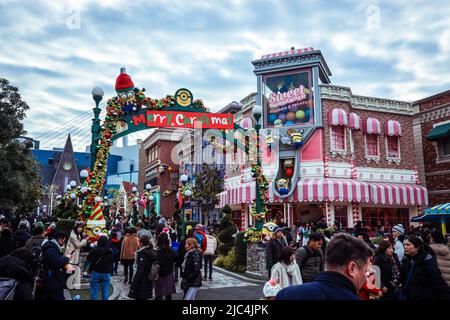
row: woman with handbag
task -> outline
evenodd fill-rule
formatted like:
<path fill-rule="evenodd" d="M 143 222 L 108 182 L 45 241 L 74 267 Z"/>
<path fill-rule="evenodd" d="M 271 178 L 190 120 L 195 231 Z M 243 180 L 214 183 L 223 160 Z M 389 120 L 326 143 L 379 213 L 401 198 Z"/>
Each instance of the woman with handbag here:
<path fill-rule="evenodd" d="M 89 252 L 87 259 L 91 264 L 91 269 L 92 271 L 90 279 L 90 284 L 91 300 L 97 300 L 98 292 L 98 287 L 101 287 L 102 296 L 102 300 L 108 300 L 111 275 L 113 271 L 113 259 L 114 261 L 113 253 L 109 245 L 109 239 L 105 236 L 101 236 L 98 240 L 96 247 Z"/>
<path fill-rule="evenodd" d="M 155 277 L 154 273 L 157 272 L 157 268 L 152 268 L 153 266 L 157 267 L 157 257 L 152 245 L 148 236 L 144 235 L 140 240 L 142 248 L 136 252 L 136 258 L 137 268 L 135 276 L 132 280 L 128 297 L 138 300 L 147 300 L 153 297 L 153 288 Z"/>
<path fill-rule="evenodd" d="M 163 232 L 158 236 L 157 243 L 157 247 L 156 252 L 160 269 L 159 270 L 159 277 L 155 283 L 155 300 L 162 300 L 163 296 L 167 300 L 172 300 L 172 294 L 176 293 L 174 272 L 174 265 L 177 255 L 171 248 L 169 243 L 169 235 Z"/>
<path fill-rule="evenodd" d="M 186 252 L 182 266 L 182 277 L 181 288 L 184 292 L 184 300 L 195 300 L 199 289 L 202 285 L 202 252 L 196 239 L 194 238 L 187 238 L 185 246 Z"/>

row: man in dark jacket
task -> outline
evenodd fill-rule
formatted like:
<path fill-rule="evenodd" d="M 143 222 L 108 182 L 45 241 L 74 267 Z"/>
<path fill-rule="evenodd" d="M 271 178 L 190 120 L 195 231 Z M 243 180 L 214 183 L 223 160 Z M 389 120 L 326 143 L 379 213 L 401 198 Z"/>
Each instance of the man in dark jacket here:
<path fill-rule="evenodd" d="M 311 282 L 315 276 L 324 270 L 324 258 L 323 253 L 321 249 L 324 240 L 322 234 L 317 232 L 312 232 L 309 238 L 308 244 L 304 246 L 299 248 L 295 253 L 296 260 L 301 272 L 303 283 Z"/>
<path fill-rule="evenodd" d="M 65 300 L 63 290 L 67 287 L 66 283 L 67 279 L 65 268 L 65 266 L 69 261 L 71 257 L 70 255 L 64 257 L 62 252 L 65 241 L 67 237 L 64 232 L 59 231 L 54 233 L 54 238 L 43 243 L 42 247 L 44 278 L 43 282 L 44 284 L 44 300 Z"/>
<path fill-rule="evenodd" d="M 312 282 L 286 288 L 282 290 L 277 294 L 276 298 L 280 300 L 360 300 L 358 292 L 366 281 L 366 273 L 371 264 L 370 260 L 373 255 L 373 251 L 365 242 L 347 234 L 342 233 L 335 236 L 330 242 L 326 251 L 326 260 L 325 271 L 316 276 Z"/>
<path fill-rule="evenodd" d="M 15 244 L 13 239 L 12 236 L 11 230 L 8 228 L 3 228 L 0 233 L 0 258 L 1 258 L 11 253 L 15 248 Z"/>
<path fill-rule="evenodd" d="M 271 269 L 279 260 L 280 254 L 281 256 L 281 251 L 284 247 L 288 245 L 287 241 L 281 228 L 277 226 L 273 231 L 273 238 L 267 243 L 266 248 L 266 265 L 268 272 L 268 277 L 270 281 L 271 275 Z"/>
<path fill-rule="evenodd" d="M 25 248 L 16 249 L 8 255 L 0 259 L 0 277 L 13 279 L 18 282 L 14 294 L 13 300 L 33 300 L 33 288 L 34 280 L 33 282 L 32 263 L 33 259 L 31 251 Z"/>
<path fill-rule="evenodd" d="M 38 268 L 39 260 L 41 253 L 42 244 L 45 239 L 44 232 L 44 228 L 40 225 L 38 225 L 34 228 L 33 233 L 33 237 L 27 240 L 25 244 L 25 248 L 26 248 L 32 252 L 33 256 L 33 269 L 35 272 Z"/>
<path fill-rule="evenodd" d="M 92 270 L 90 282 L 91 290 L 91 300 L 97 300 L 99 286 L 100 286 L 103 300 L 108 300 L 111 275 L 113 271 L 113 262 L 114 258 L 112 249 L 110 247 L 109 239 L 105 236 L 101 236 L 98 240 L 97 245 L 94 249 L 90 251 L 87 257 L 87 261 L 91 262 L 91 268 Z"/>
<path fill-rule="evenodd" d="M 19 229 L 13 233 L 13 239 L 15 242 L 16 248 L 24 247 L 27 240 L 31 238 L 31 236 L 27 231 L 27 224 L 23 222 L 22 221 L 19 225 Z"/>

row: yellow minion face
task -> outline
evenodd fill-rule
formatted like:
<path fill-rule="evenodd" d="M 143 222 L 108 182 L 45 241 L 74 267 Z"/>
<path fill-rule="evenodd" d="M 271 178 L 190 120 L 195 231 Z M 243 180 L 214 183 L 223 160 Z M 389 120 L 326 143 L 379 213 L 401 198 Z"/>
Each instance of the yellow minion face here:
<path fill-rule="evenodd" d="M 185 89 L 179 89 L 175 94 L 176 103 L 180 106 L 185 107 L 187 107 L 191 105 L 193 98 L 192 94 L 189 90 Z"/>
<path fill-rule="evenodd" d="M 135 100 L 135 94 L 134 89 L 131 89 L 131 90 L 119 92 L 118 93 L 119 100 L 122 102 L 131 102 Z"/>
<path fill-rule="evenodd" d="M 261 233 L 263 234 L 261 235 L 272 237 L 275 227 L 278 225 L 273 222 L 267 222 L 267 223 L 263 225 Z"/>
<path fill-rule="evenodd" d="M 284 160 L 284 168 L 290 168 L 294 166 L 294 160 L 292 159 L 286 159 L 288 160 Z"/>
<path fill-rule="evenodd" d="M 287 188 L 288 186 L 288 180 L 286 179 L 278 179 L 277 181 L 277 185 L 279 189 L 282 188 Z"/>

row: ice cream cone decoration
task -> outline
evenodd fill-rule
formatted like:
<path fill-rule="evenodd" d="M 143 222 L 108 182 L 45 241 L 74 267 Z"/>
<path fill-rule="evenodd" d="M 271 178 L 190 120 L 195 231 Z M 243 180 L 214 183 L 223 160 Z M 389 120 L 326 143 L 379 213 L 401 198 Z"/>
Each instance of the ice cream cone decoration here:
<path fill-rule="evenodd" d="M 87 230 L 87 233 L 90 237 L 90 241 L 93 242 L 97 241 L 99 236 L 104 228 L 106 227 L 106 222 L 105 220 L 100 202 L 97 202 L 93 207 L 90 217 L 87 222 L 86 226 Z"/>

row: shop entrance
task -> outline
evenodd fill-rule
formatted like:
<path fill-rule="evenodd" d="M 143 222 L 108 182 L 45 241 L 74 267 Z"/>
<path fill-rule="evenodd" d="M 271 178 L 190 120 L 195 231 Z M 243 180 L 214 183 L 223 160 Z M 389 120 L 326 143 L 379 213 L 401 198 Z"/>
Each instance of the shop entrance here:
<path fill-rule="evenodd" d="M 408 228 L 410 224 L 409 219 L 409 208 L 376 208 L 362 207 L 362 217 L 363 227 L 369 231 L 369 236 L 376 236 L 377 227 L 381 225 L 384 226 L 386 232 L 390 232 L 393 226 L 400 223 L 406 228 Z"/>

